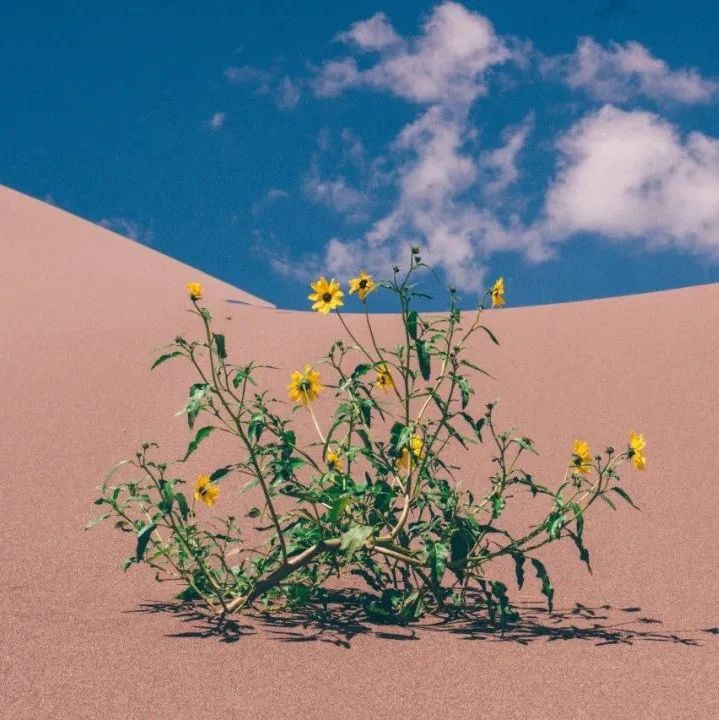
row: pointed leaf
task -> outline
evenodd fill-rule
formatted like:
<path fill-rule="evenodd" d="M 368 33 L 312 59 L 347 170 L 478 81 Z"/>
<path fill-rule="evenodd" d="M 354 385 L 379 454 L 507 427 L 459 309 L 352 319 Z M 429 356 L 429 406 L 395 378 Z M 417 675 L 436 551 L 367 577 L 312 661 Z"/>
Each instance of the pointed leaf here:
<path fill-rule="evenodd" d="M 610 489 L 615 492 L 619 495 L 635 509 L 640 510 L 640 509 L 633 501 L 627 492 L 619 486 L 615 486 Z"/>
<path fill-rule="evenodd" d="M 413 340 L 417 340 L 417 323 L 418 315 L 416 311 L 411 311 L 407 317 L 407 329 L 410 336 Z"/>
<path fill-rule="evenodd" d="M 419 340 L 415 342 L 420 372 L 425 381 L 429 380 L 431 372 L 430 365 L 430 358 L 425 341 Z"/>
<path fill-rule="evenodd" d="M 184 457 L 179 461 L 185 462 L 191 454 L 195 452 L 203 440 L 216 428 L 213 426 L 206 426 L 199 429 L 194 439 L 189 443 L 187 451 Z"/>
<path fill-rule="evenodd" d="M 173 351 L 175 352 L 168 353 L 161 356 L 155 360 L 150 369 L 152 370 L 161 364 L 170 359 L 185 354 L 180 351 Z"/>

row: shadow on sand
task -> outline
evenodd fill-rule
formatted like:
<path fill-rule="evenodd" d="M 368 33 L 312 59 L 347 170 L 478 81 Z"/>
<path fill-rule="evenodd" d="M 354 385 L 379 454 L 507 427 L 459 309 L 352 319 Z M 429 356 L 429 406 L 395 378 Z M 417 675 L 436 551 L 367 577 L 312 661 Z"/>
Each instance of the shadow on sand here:
<path fill-rule="evenodd" d="M 148 602 L 129 612 L 171 613 L 189 626 L 187 630 L 168 634 L 171 638 L 214 638 L 220 642 L 234 643 L 246 636 L 260 633 L 269 635 L 283 642 L 326 642 L 349 648 L 353 639 L 361 635 L 396 641 L 418 641 L 432 633 L 448 633 L 464 640 L 481 640 L 493 642 L 510 642 L 526 645 L 539 641 L 585 641 L 597 646 L 651 642 L 672 643 L 687 646 L 697 646 L 702 644 L 697 636 L 719 634 L 719 628 L 675 632 L 663 629 L 661 620 L 643 615 L 639 607 L 616 608 L 608 604 L 594 607 L 578 604 L 568 609 L 554 609 L 550 614 L 543 605 L 532 603 L 515 604 L 521 619 L 501 628 L 489 621 L 485 611 L 467 612 L 453 618 L 436 618 L 408 624 L 381 624 L 369 618 L 365 609 L 367 598 L 361 594 L 336 592 L 327 605 L 309 605 L 302 608 L 269 614 L 257 611 L 248 612 L 240 617 L 225 619 L 210 615 L 201 607 L 184 603 Z"/>

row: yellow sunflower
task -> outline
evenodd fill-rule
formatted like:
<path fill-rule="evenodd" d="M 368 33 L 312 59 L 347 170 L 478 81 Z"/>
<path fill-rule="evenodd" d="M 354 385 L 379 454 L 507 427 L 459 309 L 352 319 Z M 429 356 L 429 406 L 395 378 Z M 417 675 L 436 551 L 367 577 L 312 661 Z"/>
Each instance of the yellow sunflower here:
<path fill-rule="evenodd" d="M 386 393 L 394 387 L 394 382 L 390 372 L 386 366 L 382 365 L 377 367 L 375 370 L 376 374 L 376 378 L 375 385 L 380 388 Z"/>
<path fill-rule="evenodd" d="M 413 461 L 420 458 L 423 450 L 423 440 L 419 436 L 413 435 L 410 439 L 410 450 L 406 448 L 403 448 L 401 456 L 396 460 L 397 467 L 401 469 L 408 469 L 410 464 L 410 452 L 411 451 Z"/>
<path fill-rule="evenodd" d="M 647 462 L 644 450 L 646 446 L 646 442 L 642 434 L 631 431 L 629 438 L 629 447 L 630 457 L 635 468 L 639 470 L 645 470 Z"/>
<path fill-rule="evenodd" d="M 187 291 L 191 299 L 196 300 L 201 298 L 203 293 L 203 289 L 201 284 L 196 282 L 187 282 L 186 287 Z"/>
<path fill-rule="evenodd" d="M 205 475 L 199 475 L 194 486 L 194 495 L 195 499 L 201 501 L 210 508 L 216 502 L 219 491 L 219 487 L 211 481 L 209 477 Z"/>
<path fill-rule="evenodd" d="M 338 472 L 342 470 L 342 463 L 341 458 L 339 454 L 333 450 L 328 450 L 326 457 L 326 463 L 329 469 Z"/>
<path fill-rule="evenodd" d="M 500 277 L 494 284 L 491 290 L 491 297 L 492 307 L 500 307 L 505 305 L 505 293 L 504 282 L 503 277 Z"/>
<path fill-rule="evenodd" d="M 349 280 L 350 294 L 357 293 L 361 301 L 365 301 L 367 295 L 376 288 L 376 284 L 371 276 L 360 270 L 359 276 Z"/>
<path fill-rule="evenodd" d="M 289 397 L 292 401 L 306 405 L 314 401 L 318 396 L 323 387 L 320 381 L 320 374 L 309 365 L 305 365 L 304 372 L 294 371 L 291 376 L 291 383 L 287 386 L 289 393 Z"/>
<path fill-rule="evenodd" d="M 345 295 L 341 290 L 339 284 L 333 279 L 328 282 L 323 275 L 319 280 L 311 284 L 311 288 L 315 291 L 307 297 L 313 302 L 312 309 L 322 314 L 326 314 L 344 304 L 341 298 Z"/>
<path fill-rule="evenodd" d="M 585 441 L 575 440 L 573 448 L 573 455 L 571 465 L 574 471 L 586 475 L 590 473 L 592 457 L 588 443 Z"/>

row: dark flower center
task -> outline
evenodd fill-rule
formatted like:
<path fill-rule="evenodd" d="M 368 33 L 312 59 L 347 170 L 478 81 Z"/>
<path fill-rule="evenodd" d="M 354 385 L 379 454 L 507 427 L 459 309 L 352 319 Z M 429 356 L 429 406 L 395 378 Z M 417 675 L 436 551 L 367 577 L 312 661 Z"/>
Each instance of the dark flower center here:
<path fill-rule="evenodd" d="M 361 279 L 359 283 L 359 288 L 361 289 L 365 289 L 367 286 L 367 280 L 365 279 Z"/>
<path fill-rule="evenodd" d="M 325 292 L 322 297 L 322 300 L 325 302 L 330 302 L 332 298 L 332 294 L 328 292 Z"/>

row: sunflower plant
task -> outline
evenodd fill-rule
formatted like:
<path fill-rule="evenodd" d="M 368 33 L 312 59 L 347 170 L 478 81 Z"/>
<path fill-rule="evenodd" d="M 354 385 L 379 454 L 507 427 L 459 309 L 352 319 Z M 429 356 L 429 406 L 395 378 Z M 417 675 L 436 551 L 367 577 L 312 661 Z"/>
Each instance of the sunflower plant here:
<path fill-rule="evenodd" d="M 486 310 L 505 305 L 505 280 L 498 279 L 469 314 L 460 309 L 456 290 L 449 289 L 449 311 L 440 315 L 420 314 L 414 307 L 421 294 L 415 281 L 419 271 L 427 267 L 414 247 L 405 272 L 394 266 L 391 280 L 377 281 L 364 271 L 348 281 L 348 293 L 362 302 L 369 341 L 361 343 L 343 319 L 344 293 L 339 282 L 322 277 L 311 285 L 312 310 L 322 314 L 336 313 L 344 334 L 315 365 L 300 358 L 286 388 L 293 411 L 257 387 L 259 365 L 252 359 L 231 362 L 224 335 L 215 333 L 200 284 L 188 282 L 187 293 L 202 332 L 197 340 L 178 337 L 152 367 L 182 357 L 198 374 L 183 410 L 192 436 L 183 459 L 173 464 L 157 461 L 155 443 L 144 443 L 133 458 L 117 465 L 100 488 L 103 514 L 88 525 L 107 520 L 134 537 L 134 550 L 122 566 L 149 564 L 159 580 L 180 583 L 179 600 L 198 601 L 224 615 L 260 605 L 272 610 L 327 600 L 328 590 L 350 574 L 366 585 L 365 608 L 372 619 L 404 623 L 431 614 L 459 614 L 478 607 L 502 627 L 519 616 L 510 602 L 507 585 L 493 573 L 494 562 L 503 557 L 513 560 L 517 585 L 522 588 L 526 569 L 532 568 L 551 611 L 554 590 L 539 551 L 547 544 L 568 540 L 591 571 L 584 539 L 585 515 L 598 500 L 615 507 L 617 497 L 635 506 L 620 480 L 619 467 L 628 462 L 640 471 L 646 468 L 645 439 L 632 431 L 624 448 L 593 454 L 587 440 L 575 439 L 558 485 L 540 484 L 523 463 L 538 450 L 530 438 L 498 425 L 495 402 L 485 402 L 477 412 L 473 379 L 486 371 L 466 358 L 468 346 L 480 335 L 498 345 L 497 337 L 484 323 Z M 237 451 L 227 464 L 185 481 L 177 470 L 213 432 L 232 435 Z M 455 444 L 467 449 L 478 442 L 492 445 L 491 469 L 481 496 L 465 487 L 463 471 L 447 462 L 447 450 Z M 400 342 L 395 348 L 378 344 L 367 307 L 375 292 L 389 292 L 397 298 Z M 544 501 L 538 519 L 523 532 L 511 532 L 501 524 L 508 503 L 520 490 Z M 305 414 L 315 439 L 301 444 L 292 425 Z M 323 428 L 313 409 L 318 403 L 333 403 L 332 421 Z M 257 501 L 248 511 L 237 494 L 252 491 Z"/>

